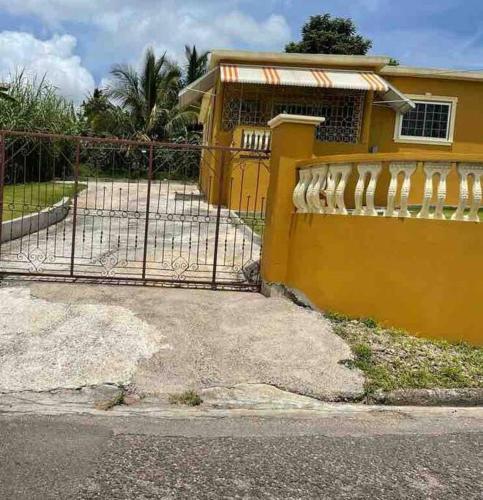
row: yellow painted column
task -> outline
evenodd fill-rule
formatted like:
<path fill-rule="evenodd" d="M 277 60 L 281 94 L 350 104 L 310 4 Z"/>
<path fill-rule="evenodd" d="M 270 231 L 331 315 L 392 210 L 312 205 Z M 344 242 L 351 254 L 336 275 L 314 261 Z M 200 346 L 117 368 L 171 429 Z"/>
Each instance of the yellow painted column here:
<path fill-rule="evenodd" d="M 281 283 L 285 281 L 287 269 L 292 216 L 294 209 L 292 197 L 297 181 L 296 162 L 313 157 L 316 126 L 323 122 L 325 118 L 281 114 L 269 122 L 272 132 L 270 168 L 270 177 L 267 201 L 266 226 L 265 230 L 262 261 L 262 276 L 265 281 L 272 283 Z"/>

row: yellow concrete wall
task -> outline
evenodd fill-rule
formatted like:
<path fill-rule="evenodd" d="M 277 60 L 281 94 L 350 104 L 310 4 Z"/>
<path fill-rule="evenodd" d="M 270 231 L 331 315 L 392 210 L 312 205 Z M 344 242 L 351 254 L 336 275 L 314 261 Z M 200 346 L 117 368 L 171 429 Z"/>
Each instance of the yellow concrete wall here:
<path fill-rule="evenodd" d="M 313 150 L 315 137 L 313 125 L 290 123 L 285 123 L 272 129 L 272 153 L 270 161 L 270 177 L 267 198 L 266 224 L 264 233 L 262 262 L 261 266 L 263 279 L 269 282 L 283 283 L 286 277 L 290 239 L 290 226 L 291 214 L 294 208 L 292 200 L 293 191 L 297 182 L 297 173 L 296 166 L 298 158 L 306 156 Z"/>
<path fill-rule="evenodd" d="M 317 307 L 356 317 L 372 317 L 385 325 L 403 329 L 417 335 L 467 341 L 476 344 L 483 344 L 483 224 L 458 221 L 353 216 L 296 214 L 292 199 L 293 192 L 297 182 L 297 168 L 319 163 L 317 157 L 301 162 L 296 159 L 308 155 L 313 149 L 313 127 L 283 123 L 273 130 L 273 147 L 262 263 L 262 278 L 269 283 L 281 283 L 302 291 Z M 425 154 L 423 158 L 444 160 L 450 157 L 455 161 L 481 161 L 483 155 L 454 155 L 438 153 L 434 155 Z M 416 153 L 393 153 L 384 155 L 370 155 L 382 161 L 415 159 Z M 354 161 L 366 161 L 367 155 L 351 155 Z M 335 163 L 341 157 L 330 157 Z"/>
<path fill-rule="evenodd" d="M 424 336 L 450 339 L 455 341 L 464 340 L 476 344 L 483 344 L 483 225 L 476 223 L 406 219 L 340 216 L 306 215 L 298 214 L 291 220 L 290 245 L 286 284 L 304 292 L 313 303 L 323 310 L 335 311 L 354 317 L 372 317 L 387 326 L 400 328 Z"/>
<path fill-rule="evenodd" d="M 221 128 L 221 124 L 223 104 L 223 86 L 221 82 L 217 82 L 214 109 L 211 111 L 213 115 L 213 123 L 211 135 L 208 139 L 208 144 L 210 147 L 203 152 L 200 168 L 200 173 L 199 184 L 209 203 L 215 204 L 219 201 L 223 202 L 223 194 L 219 192 L 223 179 L 220 178 L 222 165 L 225 161 L 225 154 L 221 148 L 231 145 L 231 138 L 222 132 Z"/>
<path fill-rule="evenodd" d="M 264 154 L 241 151 L 234 151 L 226 158 L 225 165 L 226 176 L 223 199 L 226 206 L 236 211 L 253 212 L 263 212 L 266 206 L 266 202 L 269 179 L 269 156 Z M 242 144 L 242 134 L 244 129 L 261 129 L 261 127 L 237 127 L 232 134 L 232 144 L 234 148 L 240 148 Z"/>
<path fill-rule="evenodd" d="M 266 207 L 266 203 L 269 179 L 269 159 L 264 157 L 257 157 L 242 153 L 232 154 L 226 170 L 228 174 L 224 197 L 226 206 L 239 212 L 264 212 Z"/>
<path fill-rule="evenodd" d="M 393 142 L 396 116 L 393 111 L 377 106 L 373 107 L 370 140 L 370 146 L 377 146 L 379 152 L 430 152 L 483 153 L 483 127 L 482 122 L 483 118 L 483 83 L 474 81 L 435 79 L 410 77 L 384 77 L 404 93 L 422 95 L 429 93 L 434 96 L 457 97 L 456 117 L 454 141 L 452 146 L 447 146 L 420 144 L 407 144 Z"/>

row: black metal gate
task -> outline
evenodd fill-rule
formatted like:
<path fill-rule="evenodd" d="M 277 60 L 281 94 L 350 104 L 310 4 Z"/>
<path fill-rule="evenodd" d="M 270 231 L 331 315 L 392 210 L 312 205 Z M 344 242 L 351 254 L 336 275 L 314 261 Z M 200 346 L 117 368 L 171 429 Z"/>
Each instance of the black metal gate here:
<path fill-rule="evenodd" d="M 261 175 L 267 176 L 268 162 L 267 153 L 228 148 L 184 144 L 147 142 L 0 131 L 0 273 L 3 277 L 20 276 L 66 280 L 91 280 L 107 282 L 159 283 L 180 286 L 258 290 L 260 285 L 260 264 L 265 205 L 265 195 L 259 181 Z M 243 186 L 244 177 L 252 179 L 250 186 Z M 200 167 L 206 174 L 200 183 Z M 231 196 L 236 191 L 237 200 Z"/>

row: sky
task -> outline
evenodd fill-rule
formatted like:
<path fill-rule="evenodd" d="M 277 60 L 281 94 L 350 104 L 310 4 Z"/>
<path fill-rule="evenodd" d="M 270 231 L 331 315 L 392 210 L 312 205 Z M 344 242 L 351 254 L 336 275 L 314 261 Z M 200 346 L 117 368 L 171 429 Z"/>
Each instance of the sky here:
<path fill-rule="evenodd" d="M 299 39 L 300 28 L 310 15 L 329 13 L 335 16 L 351 17 L 363 35 L 374 41 L 371 54 L 392 56 L 405 65 L 476 70 L 483 70 L 483 0 L 188 0 L 0 0 L 0 81 L 8 81 L 9 76 L 22 68 L 30 75 L 46 76 L 64 96 L 78 103 L 96 87 L 108 82 L 110 68 L 116 63 L 126 63 L 137 66 L 147 46 L 153 46 L 159 55 L 165 51 L 173 58 L 182 59 L 185 44 L 195 44 L 201 49 L 229 48 L 270 51 L 282 51 L 287 42 Z"/>

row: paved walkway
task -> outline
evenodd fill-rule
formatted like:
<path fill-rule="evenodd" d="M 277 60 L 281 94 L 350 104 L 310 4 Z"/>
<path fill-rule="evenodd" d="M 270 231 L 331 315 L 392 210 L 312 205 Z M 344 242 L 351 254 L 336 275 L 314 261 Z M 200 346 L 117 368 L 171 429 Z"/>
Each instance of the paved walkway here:
<path fill-rule="evenodd" d="M 149 208 L 147 203 L 148 195 L 148 184 L 144 182 L 106 181 L 91 181 L 79 195 L 75 245 L 74 274 L 126 278 L 140 278 L 142 273 L 145 241 L 147 246 L 146 257 L 146 278 L 151 279 L 166 279 L 210 281 L 212 277 L 215 247 L 216 219 L 217 209 L 204 202 L 196 185 L 177 182 L 152 182 Z M 0 269 L 27 272 L 45 272 L 69 274 L 73 235 L 73 209 L 65 220 L 46 229 L 3 244 L 0 265 Z M 260 247 L 258 239 L 229 211 L 221 210 L 218 246 L 218 268 L 217 279 L 221 281 L 244 281 L 242 269 L 247 264 L 260 259 Z M 148 209 L 149 209 L 147 239 L 145 234 Z"/>
<path fill-rule="evenodd" d="M 331 400 L 363 394 L 363 378 L 359 372 L 339 363 L 351 357 L 350 349 L 331 329 L 330 324 L 317 313 L 303 309 L 284 299 L 266 298 L 258 294 L 158 288 L 46 283 L 32 283 L 28 285 L 0 287 L 0 392 L 45 391 L 60 388 L 75 388 L 105 384 L 133 384 L 139 393 L 159 396 L 191 389 L 199 390 L 216 387 L 231 387 L 238 384 L 265 384 L 295 393 Z"/>

